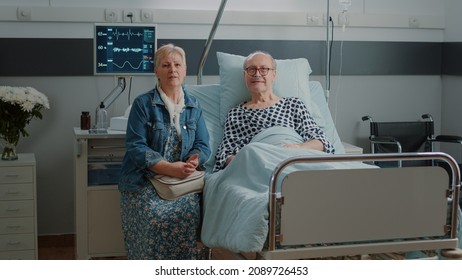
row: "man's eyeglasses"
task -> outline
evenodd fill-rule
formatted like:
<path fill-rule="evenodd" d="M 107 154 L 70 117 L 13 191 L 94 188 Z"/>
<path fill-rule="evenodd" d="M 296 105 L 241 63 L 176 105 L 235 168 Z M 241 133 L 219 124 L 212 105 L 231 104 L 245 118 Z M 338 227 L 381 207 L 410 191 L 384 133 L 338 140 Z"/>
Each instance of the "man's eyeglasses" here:
<path fill-rule="evenodd" d="M 269 72 L 270 70 L 274 70 L 273 68 L 261 67 L 262 68 L 256 67 L 248 67 L 244 69 L 247 74 L 251 76 L 253 76 L 257 73 L 257 69 L 258 70 L 261 76 L 266 76 Z"/>

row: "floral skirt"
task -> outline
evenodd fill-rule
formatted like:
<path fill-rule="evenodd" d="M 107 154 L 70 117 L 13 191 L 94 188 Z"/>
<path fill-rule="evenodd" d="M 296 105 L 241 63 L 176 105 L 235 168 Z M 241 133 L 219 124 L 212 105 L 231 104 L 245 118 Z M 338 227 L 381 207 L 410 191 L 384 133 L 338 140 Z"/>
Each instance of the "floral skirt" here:
<path fill-rule="evenodd" d="M 198 194 L 190 194 L 172 201 L 161 199 L 148 181 L 148 185 L 137 192 L 121 191 L 121 210 L 122 224 L 124 235 L 124 240 L 129 259 L 162 259 L 167 260 L 196 259 L 197 251 L 197 241 L 199 237 L 200 217 L 200 199 Z"/>

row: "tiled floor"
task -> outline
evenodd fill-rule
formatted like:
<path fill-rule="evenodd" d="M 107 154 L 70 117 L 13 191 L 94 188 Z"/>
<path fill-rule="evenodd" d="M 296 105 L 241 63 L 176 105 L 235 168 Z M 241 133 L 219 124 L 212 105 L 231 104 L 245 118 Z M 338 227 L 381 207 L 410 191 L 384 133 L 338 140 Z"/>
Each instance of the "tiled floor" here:
<path fill-rule="evenodd" d="M 40 236 L 38 238 L 38 256 L 40 260 L 73 260 L 75 257 L 75 250 L 74 243 L 75 235 L 71 234 L 66 235 Z M 219 260 L 230 260 L 242 258 L 252 259 L 255 258 L 255 254 L 247 254 L 244 256 L 237 256 L 225 250 L 221 249 L 214 249 L 212 253 L 212 259 Z M 115 259 L 110 257 L 109 257 L 103 259 Z M 120 260 L 120 257 L 115 258 Z"/>
<path fill-rule="evenodd" d="M 70 260 L 74 259 L 74 240 L 75 236 L 71 234 L 67 235 L 40 236 L 38 236 L 38 258 L 42 260 Z"/>
<path fill-rule="evenodd" d="M 71 260 L 75 259 L 75 248 L 74 244 L 75 235 L 71 234 L 66 235 L 40 236 L 38 238 L 38 258 L 41 260 Z M 212 252 L 211 260 L 226 260 L 249 259 L 255 259 L 257 254 L 251 253 L 239 255 L 230 252 L 224 249 L 214 248 Z M 339 259 L 393 259 L 398 260 L 404 258 L 404 255 L 399 253 L 392 253 L 388 254 L 382 254 L 358 256 L 349 256 Z M 446 258 L 453 259 L 462 259 L 462 251 L 460 250 L 452 252 L 456 255 L 451 256 L 452 251 L 448 251 Z M 434 251 L 425 251 L 426 255 L 431 259 L 436 258 Z M 123 257 L 108 257 L 106 258 L 97 258 L 100 259 L 126 259 Z"/>

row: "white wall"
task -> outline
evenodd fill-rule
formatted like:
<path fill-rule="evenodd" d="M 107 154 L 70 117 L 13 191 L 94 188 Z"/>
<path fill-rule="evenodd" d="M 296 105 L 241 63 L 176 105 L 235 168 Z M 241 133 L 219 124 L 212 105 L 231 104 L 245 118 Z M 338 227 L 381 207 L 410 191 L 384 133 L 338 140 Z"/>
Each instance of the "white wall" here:
<path fill-rule="evenodd" d="M 462 17 L 461 19 L 460 14 L 462 7 L 462 1 L 456 0 L 445 0 L 445 17 L 446 19 L 444 37 L 445 41 L 452 42 L 458 42 L 462 41 L 462 29 L 460 28 L 462 21 Z"/>
<path fill-rule="evenodd" d="M 434 118 L 436 123 L 439 124 L 441 119 L 441 78 L 438 76 L 423 77 L 419 76 L 351 76 L 349 77 L 342 77 L 340 83 L 338 78 L 333 79 L 332 91 L 330 97 L 330 109 L 333 115 L 336 126 L 340 136 L 343 140 L 363 147 L 366 152 L 369 151 L 369 122 L 364 122 L 360 119 L 366 115 L 370 115 L 375 121 L 392 121 L 417 120 L 425 113 L 430 113 Z"/>
<path fill-rule="evenodd" d="M 30 137 L 20 140 L 19 152 L 35 152 L 38 162 L 38 214 L 40 234 L 74 233 L 73 190 L 73 138 L 72 127 L 78 126 L 80 112 L 86 110 L 93 111 L 98 103 L 115 85 L 114 78 L 88 77 L 0 77 L 0 85 L 26 85 L 35 87 L 46 94 L 50 100 L 52 108 L 45 112 L 43 120 L 33 121 L 29 127 Z M 61 0 L 0 0 L 0 37 L 39 38 L 92 38 L 92 22 L 104 20 L 105 8 L 115 9 L 118 13 L 127 8 L 154 10 L 155 21 L 159 24 L 159 39 L 206 39 L 220 2 L 216 0 L 189 1 L 179 0 L 162 1 L 134 0 L 128 6 L 127 1 Z M 341 137 L 346 141 L 368 148 L 365 138 L 368 134 L 368 125 L 360 121 L 361 115 L 370 114 L 377 119 L 416 119 L 423 113 L 431 113 L 439 123 L 441 119 L 441 104 L 442 82 L 440 76 L 344 76 L 332 78 L 330 105 Z M 441 42 L 448 34 L 444 32 L 444 14 L 448 12 L 445 2 L 430 0 L 352 0 L 350 24 L 343 34 L 338 28 L 336 40 L 393 41 Z M 223 20 L 224 24 L 217 30 L 216 39 L 274 39 L 297 40 L 324 40 L 326 32 L 321 22 L 314 26 L 305 25 L 307 15 L 322 17 L 326 10 L 326 0 L 293 0 L 289 1 L 271 0 L 229 0 Z M 135 78 L 132 90 L 132 97 L 152 87 L 154 78 Z M 114 116 L 122 114 L 127 104 L 127 96 L 123 95 L 109 113 Z M 18 21 L 16 17 L 17 7 L 30 8 L 32 21 Z M 331 0 L 331 11 L 335 20 L 339 10 L 338 1 Z M 420 28 L 408 28 L 411 15 L 419 20 Z M 204 77 L 204 83 L 218 82 L 217 77 Z M 311 78 L 324 83 L 324 76 L 315 76 Z M 195 77 L 188 77 L 187 83 L 195 83 Z M 456 1 L 448 1 L 455 5 L 461 5 Z M 167 9 L 158 14 L 158 9 Z"/>
<path fill-rule="evenodd" d="M 462 118 L 462 111 L 460 107 L 462 103 L 462 77 L 458 76 L 443 76 L 442 105 L 442 132 L 446 134 L 455 135 L 462 135 L 462 126 L 460 125 Z M 460 16 L 460 11 L 462 11 L 462 1 L 456 0 L 446 0 L 445 3 L 446 25 L 444 36 L 445 36 L 445 41 L 450 42 L 462 42 L 462 19 Z M 461 158 L 461 149 L 455 145 L 448 145 L 444 150 L 452 155 L 460 162 Z"/>

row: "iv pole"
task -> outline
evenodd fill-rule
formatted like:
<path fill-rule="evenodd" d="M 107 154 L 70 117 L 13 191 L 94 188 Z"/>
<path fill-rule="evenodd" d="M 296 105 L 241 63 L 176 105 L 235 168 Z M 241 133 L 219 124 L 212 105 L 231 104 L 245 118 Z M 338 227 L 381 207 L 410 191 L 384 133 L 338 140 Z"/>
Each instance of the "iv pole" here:
<path fill-rule="evenodd" d="M 325 97 L 327 102 L 329 100 L 330 88 L 330 63 L 331 57 L 330 59 L 331 54 L 330 51 L 330 40 L 331 40 L 329 35 L 330 19 L 330 0 L 327 0 L 327 4 L 326 25 L 326 78 L 325 76 L 326 82 L 326 86 Z"/>
<path fill-rule="evenodd" d="M 216 17 L 212 28 L 207 41 L 205 47 L 201 56 L 200 64 L 199 64 L 197 80 L 197 84 L 200 85 L 202 84 L 202 74 L 204 65 L 208 55 L 209 50 L 211 46 L 215 33 L 220 21 L 225 7 L 227 2 L 227 0 L 222 0 Z"/>

